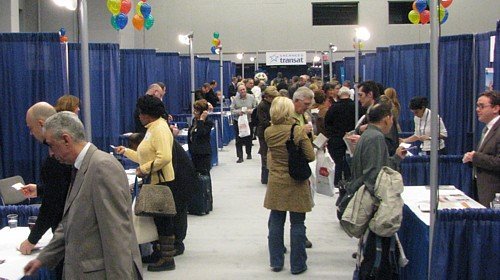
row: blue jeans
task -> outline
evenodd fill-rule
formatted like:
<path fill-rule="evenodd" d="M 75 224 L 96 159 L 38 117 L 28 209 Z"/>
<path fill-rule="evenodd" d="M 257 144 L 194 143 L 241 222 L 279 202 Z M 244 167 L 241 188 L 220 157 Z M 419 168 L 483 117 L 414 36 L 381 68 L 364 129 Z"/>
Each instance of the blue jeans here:
<path fill-rule="evenodd" d="M 290 260 L 291 272 L 296 272 L 304 270 L 307 266 L 306 264 L 307 256 L 305 247 L 306 235 L 306 228 L 304 224 L 305 218 L 305 213 L 290 212 L 290 220 L 291 226 L 290 231 L 291 247 Z M 270 256 L 270 267 L 283 267 L 284 263 L 284 225 L 286 218 L 286 211 L 271 210 L 268 223 L 269 232 L 268 239 L 268 244 Z"/>

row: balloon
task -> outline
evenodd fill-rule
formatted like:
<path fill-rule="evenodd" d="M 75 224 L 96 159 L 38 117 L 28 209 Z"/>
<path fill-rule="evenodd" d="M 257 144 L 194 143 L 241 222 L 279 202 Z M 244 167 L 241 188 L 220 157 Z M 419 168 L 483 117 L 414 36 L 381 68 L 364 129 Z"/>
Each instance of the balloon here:
<path fill-rule="evenodd" d="M 441 0 L 441 3 L 444 8 L 446 8 L 450 6 L 452 4 L 453 0 Z"/>
<path fill-rule="evenodd" d="M 219 33 L 218 32 L 214 32 L 213 35 L 214 38 L 217 39 L 219 38 Z"/>
<path fill-rule="evenodd" d="M 117 16 L 112 15 L 110 21 L 112 27 L 116 30 L 120 30 L 120 29 L 117 24 Z"/>
<path fill-rule="evenodd" d="M 119 11 L 120 13 L 121 1 L 119 0 L 107 0 L 107 6 L 109 11 L 114 15 L 118 15 Z"/>
<path fill-rule="evenodd" d="M 448 10 L 445 9 L 445 13 L 442 19 L 440 19 L 440 23 L 443 24 L 447 21 L 449 14 Z"/>
<path fill-rule="evenodd" d="M 124 14 L 128 14 L 130 12 L 131 8 L 131 1 L 129 0 L 122 0 L 121 5 L 120 12 Z"/>
<path fill-rule="evenodd" d="M 144 26 L 148 31 L 153 25 L 154 23 L 154 18 L 150 13 L 149 15 L 146 19 L 145 17 Z"/>
<path fill-rule="evenodd" d="M 430 12 L 429 10 L 425 10 L 421 13 L 420 14 L 420 22 L 423 24 L 427 24 L 429 22 L 430 18 Z"/>
<path fill-rule="evenodd" d="M 214 46 L 212 46 L 211 49 L 212 54 L 216 54 L 216 47 Z"/>
<path fill-rule="evenodd" d="M 418 1 L 414 1 L 412 4 L 412 10 L 418 11 L 417 7 L 416 6 L 416 2 Z"/>
<path fill-rule="evenodd" d="M 408 18 L 410 22 L 414 24 L 418 24 L 420 20 L 420 13 L 419 15 L 418 11 L 413 10 L 408 13 Z"/>
<path fill-rule="evenodd" d="M 60 36 L 64 36 L 66 32 L 65 28 L 60 28 L 59 33 Z"/>
<path fill-rule="evenodd" d="M 146 18 L 150 15 L 151 11 L 151 6 L 147 3 L 143 3 L 140 8 L 140 11 L 143 17 Z"/>
<path fill-rule="evenodd" d="M 136 15 L 143 16 L 141 12 L 141 6 L 145 3 L 141 1 L 139 1 L 136 6 L 136 7 L 135 11 Z"/>
<path fill-rule="evenodd" d="M 144 25 L 144 19 L 141 15 L 135 14 L 132 21 L 134 26 L 137 30 L 142 30 L 142 29 Z"/>
<path fill-rule="evenodd" d="M 124 13 L 120 13 L 117 17 L 116 15 L 116 22 L 117 26 L 121 29 L 124 29 L 127 24 L 128 20 L 128 18 Z"/>
<path fill-rule="evenodd" d="M 69 42 L 68 41 L 68 37 L 66 36 L 61 36 L 60 38 L 60 42 L 63 43 Z"/>
<path fill-rule="evenodd" d="M 446 9 L 444 7 L 440 6 L 440 8 L 438 10 L 439 18 L 439 20 L 441 23 L 446 13 Z"/>
<path fill-rule="evenodd" d="M 421 13 L 426 9 L 427 5 L 427 4 L 426 0 L 416 0 L 416 4 L 415 5 L 419 13 Z"/>
<path fill-rule="evenodd" d="M 215 47 L 216 46 L 220 43 L 220 40 L 216 38 L 215 37 L 212 41 L 212 43 Z"/>

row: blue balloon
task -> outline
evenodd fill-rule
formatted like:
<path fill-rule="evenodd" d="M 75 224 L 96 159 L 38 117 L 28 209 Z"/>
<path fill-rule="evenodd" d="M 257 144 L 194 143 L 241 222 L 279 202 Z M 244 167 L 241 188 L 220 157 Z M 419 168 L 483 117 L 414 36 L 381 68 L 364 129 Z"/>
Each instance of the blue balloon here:
<path fill-rule="evenodd" d="M 214 46 L 212 46 L 211 49 L 212 54 L 216 54 L 216 47 Z"/>
<path fill-rule="evenodd" d="M 116 16 L 116 22 L 117 26 L 121 29 L 125 28 L 128 22 L 128 18 L 125 14 L 121 13 Z"/>
<path fill-rule="evenodd" d="M 144 18 L 146 18 L 150 15 L 151 11 L 151 7 L 148 3 L 144 2 L 142 3 L 144 4 L 142 4 L 140 9 L 142 14 Z"/>
<path fill-rule="evenodd" d="M 60 36 L 65 36 L 66 31 L 65 28 L 60 28 L 59 32 Z"/>
<path fill-rule="evenodd" d="M 426 9 L 427 5 L 427 1 L 425 0 L 416 0 L 416 4 L 415 4 L 417 9 L 419 13 L 421 13 Z"/>
<path fill-rule="evenodd" d="M 440 23 L 443 24 L 447 21 L 449 14 L 448 10 L 446 8 L 445 13 L 445 14 L 443 18 Z"/>

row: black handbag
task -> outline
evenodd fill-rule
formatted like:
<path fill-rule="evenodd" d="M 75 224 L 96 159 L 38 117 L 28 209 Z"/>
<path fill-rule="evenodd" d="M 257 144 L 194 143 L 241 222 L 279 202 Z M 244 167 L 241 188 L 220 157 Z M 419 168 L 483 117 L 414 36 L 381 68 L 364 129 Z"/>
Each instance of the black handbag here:
<path fill-rule="evenodd" d="M 143 184 L 143 185 L 136 199 L 136 204 L 134 210 L 135 215 L 139 216 L 143 216 L 172 217 L 176 215 L 176 210 L 175 201 L 172 192 L 170 188 L 167 184 L 167 182 L 161 182 L 161 179 L 164 178 L 161 169 L 158 171 L 158 175 L 160 182 L 156 184 Z M 153 166 L 152 162 L 149 176 L 149 180 L 151 180 L 151 173 Z"/>
<path fill-rule="evenodd" d="M 291 128 L 290 136 L 286 143 L 286 147 L 288 152 L 288 161 L 289 175 L 294 179 L 299 181 L 303 181 L 308 179 L 312 175 L 311 170 L 308 162 L 300 146 L 295 145 L 294 140 L 294 127 L 298 124 L 293 124 Z"/>

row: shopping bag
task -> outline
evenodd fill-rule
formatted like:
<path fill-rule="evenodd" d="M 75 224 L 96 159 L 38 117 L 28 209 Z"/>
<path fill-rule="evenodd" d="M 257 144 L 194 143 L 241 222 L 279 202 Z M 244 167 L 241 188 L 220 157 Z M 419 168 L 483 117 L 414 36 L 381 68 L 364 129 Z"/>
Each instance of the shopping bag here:
<path fill-rule="evenodd" d="M 138 244 L 142 244 L 158 240 L 158 235 L 155 223 L 153 217 L 147 216 L 138 216 L 132 213 L 133 219 L 133 223 L 138 243 Z M 136 200 L 135 198 L 132 205 L 132 209 L 134 209 Z"/>
<path fill-rule="evenodd" d="M 238 121 L 239 136 L 240 138 L 248 136 L 250 136 L 250 128 L 248 118 L 246 114 L 242 114 L 244 115 L 239 116 Z"/>
<path fill-rule="evenodd" d="M 325 149 L 318 149 L 316 153 L 316 185 L 315 183 L 317 193 L 332 197 L 334 196 L 334 182 L 335 164 L 331 158 L 327 150 Z"/>

